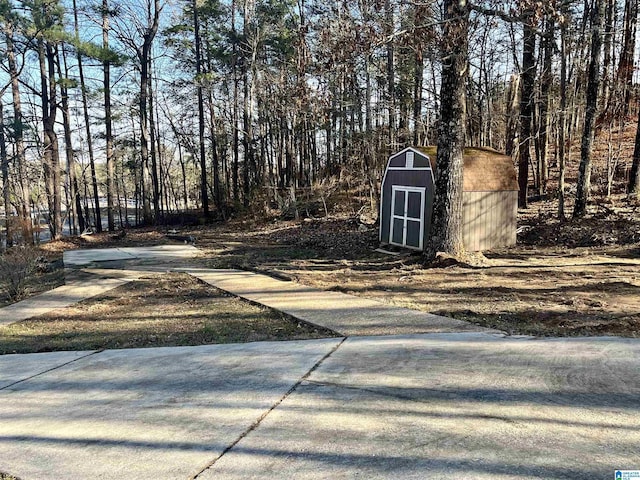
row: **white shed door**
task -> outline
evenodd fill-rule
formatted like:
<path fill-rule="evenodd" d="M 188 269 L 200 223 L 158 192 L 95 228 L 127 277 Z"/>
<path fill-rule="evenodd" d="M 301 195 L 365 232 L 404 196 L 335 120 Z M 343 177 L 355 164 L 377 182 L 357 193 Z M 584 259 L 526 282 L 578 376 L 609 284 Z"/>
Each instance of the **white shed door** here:
<path fill-rule="evenodd" d="M 390 243 L 399 246 L 422 250 L 423 244 L 424 210 L 425 188 L 421 187 L 392 186 L 391 220 L 390 231 Z"/>

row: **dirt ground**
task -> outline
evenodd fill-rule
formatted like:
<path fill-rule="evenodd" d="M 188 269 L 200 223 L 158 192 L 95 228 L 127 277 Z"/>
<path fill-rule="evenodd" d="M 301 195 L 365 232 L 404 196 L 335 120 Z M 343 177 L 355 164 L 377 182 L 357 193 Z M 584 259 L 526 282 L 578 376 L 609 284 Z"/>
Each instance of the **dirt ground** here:
<path fill-rule="evenodd" d="M 263 225 L 240 221 L 211 228 L 188 229 L 197 239 L 196 245 L 208 253 L 207 265 L 212 268 L 242 268 L 294 279 L 305 284 L 377 299 L 389 303 L 465 320 L 481 325 L 501 329 L 509 333 L 548 336 L 598 335 L 640 336 L 640 209 L 620 197 L 605 207 L 593 207 L 587 217 L 578 221 L 559 222 L 556 218 L 553 202 L 541 202 L 519 213 L 520 233 L 517 246 L 484 253 L 479 266 L 452 265 L 445 268 L 426 268 L 419 255 L 406 253 L 398 257 L 377 253 L 378 239 L 377 227 L 362 225 L 355 217 L 279 222 Z"/>
<path fill-rule="evenodd" d="M 181 228 L 179 234 L 195 237 L 195 245 L 206 252 L 205 266 L 212 268 L 241 268 L 296 280 L 305 284 L 373 298 L 389 303 L 465 320 L 481 325 L 501 329 L 509 333 L 548 336 L 601 335 L 640 336 L 640 205 L 620 194 L 591 203 L 587 217 L 579 220 L 558 221 L 556 200 L 534 200 L 528 209 L 519 212 L 518 244 L 514 247 L 486 252 L 477 258 L 475 266 L 456 264 L 442 268 L 424 267 L 421 255 L 405 253 L 395 256 L 378 253 L 378 225 L 365 223 L 355 210 L 324 218 L 293 220 L 235 220 L 222 224 Z M 171 242 L 162 228 L 128 231 L 123 239 L 106 233 L 79 240 L 73 239 L 54 243 L 47 247 L 55 253 L 70 248 L 145 245 Z"/>
<path fill-rule="evenodd" d="M 47 314 L 0 328 L 0 354 L 40 352 L 62 350 L 84 350 L 162 346 L 194 345 L 256 341 L 319 338 L 335 336 L 333 332 L 312 326 L 270 309 L 256 306 L 226 294 L 207 284 L 185 274 L 164 274 L 149 276 L 114 289 L 105 294 Z"/>

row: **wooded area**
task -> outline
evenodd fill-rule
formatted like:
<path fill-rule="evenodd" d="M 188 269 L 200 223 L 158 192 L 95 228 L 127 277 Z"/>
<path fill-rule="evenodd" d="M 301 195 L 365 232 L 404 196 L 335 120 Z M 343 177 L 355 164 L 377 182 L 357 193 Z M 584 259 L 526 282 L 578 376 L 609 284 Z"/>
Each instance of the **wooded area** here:
<path fill-rule="evenodd" d="M 462 147 L 487 145 L 512 156 L 519 172 L 520 206 L 524 208 L 534 196 L 558 196 L 558 216 L 585 216 L 592 182 L 605 196 L 622 187 L 631 195 L 640 191 L 640 130 L 636 135 L 634 156 L 625 155 L 620 143 L 626 126 L 637 122 L 636 49 L 637 0 L 552 0 L 545 4 L 528 0 L 497 2 L 370 0 L 335 2 L 323 0 L 142 0 L 131 2 L 116 0 L 1 0 L 0 149 L 6 245 L 33 241 L 32 230 L 45 218 L 52 238 L 93 228 L 112 230 L 134 224 L 162 224 L 179 212 L 193 211 L 202 219 L 223 219 L 244 211 L 284 210 L 302 195 L 325 199 L 340 183 L 375 211 L 384 165 L 390 153 L 410 145 L 439 145 L 437 196 L 434 217 L 442 233 L 434 250 L 458 250 L 460 241 L 446 232 L 458 229 Z M 606 143 L 607 156 L 592 176 L 594 138 Z"/>

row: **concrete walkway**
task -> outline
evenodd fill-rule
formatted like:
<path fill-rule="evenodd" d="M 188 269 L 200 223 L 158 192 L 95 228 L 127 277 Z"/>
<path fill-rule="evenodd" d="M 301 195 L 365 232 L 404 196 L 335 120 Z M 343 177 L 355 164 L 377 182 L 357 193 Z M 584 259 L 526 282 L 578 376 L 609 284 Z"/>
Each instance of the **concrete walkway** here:
<path fill-rule="evenodd" d="M 84 269 L 90 273 L 125 281 L 150 271 L 183 270 L 222 289 L 341 332 L 346 338 L 303 341 L 0 356 L 0 470 L 25 479 L 273 479 L 382 478 L 405 479 L 611 479 L 616 469 L 640 469 L 640 339 L 606 338 L 539 339 L 508 336 L 449 319 L 398 308 L 336 292 L 327 292 L 247 272 L 209 270 L 157 262 L 128 270 Z M 102 266 L 121 253 L 98 253 Z M 81 265 L 96 265 L 96 258 L 85 253 Z"/>
<path fill-rule="evenodd" d="M 182 270 L 220 289 L 249 300 L 284 312 L 302 320 L 331 329 L 345 336 L 364 335 L 388 335 L 443 332 L 492 331 L 463 321 L 389 305 L 377 301 L 338 292 L 326 291 L 292 282 L 278 280 L 268 276 L 240 270 L 212 270 L 192 268 L 187 268 Z"/>
<path fill-rule="evenodd" d="M 338 344 L 338 339 L 308 342 L 258 343 L 251 344 L 139 349 L 77 353 L 41 354 L 0 356 L 0 384 L 6 384 L 5 373 L 19 365 L 26 379 L 16 384 L 15 374 L 11 385 L 0 390 L 0 469 L 24 480 L 130 479 L 142 480 L 185 479 L 199 473 L 273 407 L 318 361 Z"/>
<path fill-rule="evenodd" d="M 85 266 L 94 263 L 119 260 L 146 260 L 151 259 L 158 262 L 162 262 L 179 261 L 196 257 L 200 254 L 199 250 L 193 246 L 189 245 L 160 245 L 162 246 L 142 247 L 129 247 L 98 249 L 90 249 L 70 250 L 64 252 L 64 263 L 66 267 L 74 267 Z"/>
<path fill-rule="evenodd" d="M 44 293 L 10 305 L 0 309 L 0 327 L 4 326 L 69 306 L 81 301 L 101 294 L 136 279 L 150 271 L 167 271 L 172 262 L 180 262 L 197 257 L 200 253 L 195 247 L 188 245 L 166 245 L 154 247 L 130 247 L 103 249 L 69 250 L 63 253 L 65 267 L 76 270 L 67 270 L 66 279 L 67 284 Z M 100 268 L 98 267 L 106 262 L 121 261 L 125 264 L 137 261 L 150 261 L 151 265 L 119 270 Z M 93 269 L 79 269 L 92 264 Z M 78 275 L 79 271 L 86 275 Z"/>
<path fill-rule="evenodd" d="M 102 294 L 126 283 L 130 280 L 115 278 L 96 278 L 89 282 L 78 284 L 70 284 L 61 286 L 44 293 L 10 305 L 0 309 L 0 327 L 24 320 L 33 317 L 47 313 L 54 310 L 67 307 L 88 298 Z"/>
<path fill-rule="evenodd" d="M 259 427 L 202 474 L 203 479 L 266 479 L 274 478 L 333 479 L 537 479 L 580 480 L 613 479 L 615 468 L 640 469 L 640 341 L 613 339 L 579 339 L 547 340 L 511 339 L 483 334 L 439 334 L 431 335 L 350 338 L 266 418 Z"/>

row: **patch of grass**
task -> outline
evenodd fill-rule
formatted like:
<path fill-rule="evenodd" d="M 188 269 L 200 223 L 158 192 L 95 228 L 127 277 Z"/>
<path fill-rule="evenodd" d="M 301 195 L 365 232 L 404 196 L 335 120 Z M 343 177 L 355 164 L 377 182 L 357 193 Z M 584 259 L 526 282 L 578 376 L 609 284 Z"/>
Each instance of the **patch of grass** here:
<path fill-rule="evenodd" d="M 0 354 L 72 350 L 86 350 L 249 342 L 254 341 L 297 340 L 338 336 L 334 332 L 299 321 L 289 316 L 265 307 L 259 307 L 226 294 L 211 286 L 184 274 L 163 274 L 150 276 L 117 288 L 103 295 L 52 313 L 0 328 Z"/>

